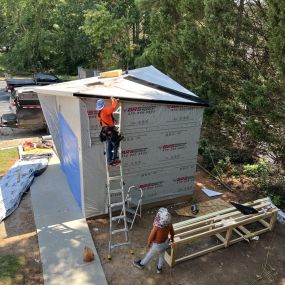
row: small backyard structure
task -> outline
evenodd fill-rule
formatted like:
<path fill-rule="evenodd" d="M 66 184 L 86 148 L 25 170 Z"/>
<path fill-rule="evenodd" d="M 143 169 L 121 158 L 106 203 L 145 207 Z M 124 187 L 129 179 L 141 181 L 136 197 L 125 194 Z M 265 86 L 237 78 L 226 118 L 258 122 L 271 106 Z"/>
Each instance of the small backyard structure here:
<path fill-rule="evenodd" d="M 95 108 L 98 98 L 106 99 L 107 105 L 111 96 L 120 99 L 120 118 L 121 132 L 125 138 L 121 143 L 121 156 L 124 182 L 126 191 L 132 185 L 138 186 L 144 191 L 143 204 L 166 200 L 192 194 L 200 132 L 204 109 L 207 103 L 152 66 L 129 71 L 125 74 L 111 78 L 95 77 L 56 84 L 36 88 L 45 117 L 70 188 L 85 217 L 89 217 L 107 213 L 106 162 L 104 153 L 105 145 L 99 140 L 100 125 L 96 118 L 97 112 Z"/>

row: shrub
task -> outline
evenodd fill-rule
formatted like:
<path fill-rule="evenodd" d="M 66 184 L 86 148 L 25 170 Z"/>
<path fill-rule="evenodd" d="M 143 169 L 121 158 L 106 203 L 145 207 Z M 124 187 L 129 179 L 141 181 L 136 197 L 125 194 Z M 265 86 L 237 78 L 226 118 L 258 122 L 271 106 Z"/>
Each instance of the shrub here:
<path fill-rule="evenodd" d="M 230 175 L 232 175 L 234 177 L 239 177 L 241 175 L 241 171 L 238 167 L 234 166 L 233 165 L 230 171 Z"/>
<path fill-rule="evenodd" d="M 225 156 L 224 158 L 218 160 L 218 161 L 215 168 L 214 169 L 215 174 L 219 175 L 225 173 L 225 172 L 230 164 L 230 158 L 229 156 Z"/>
<path fill-rule="evenodd" d="M 225 149 L 214 145 L 210 145 L 206 139 L 201 139 L 200 144 L 199 150 L 199 154 L 203 157 L 203 165 L 208 171 L 213 172 L 213 170 L 216 174 L 215 167 L 216 167 L 220 175 L 221 174 L 223 173 L 227 165 L 230 161 L 230 156 L 229 152 Z"/>
<path fill-rule="evenodd" d="M 265 177 L 265 176 L 267 177 L 269 173 L 269 169 L 268 164 L 266 161 L 261 159 L 258 163 L 254 164 L 247 164 L 243 166 L 243 174 L 249 177 L 256 178 Z"/>
<path fill-rule="evenodd" d="M 281 196 L 279 195 L 273 195 L 271 198 L 273 203 L 278 207 L 281 205 Z"/>

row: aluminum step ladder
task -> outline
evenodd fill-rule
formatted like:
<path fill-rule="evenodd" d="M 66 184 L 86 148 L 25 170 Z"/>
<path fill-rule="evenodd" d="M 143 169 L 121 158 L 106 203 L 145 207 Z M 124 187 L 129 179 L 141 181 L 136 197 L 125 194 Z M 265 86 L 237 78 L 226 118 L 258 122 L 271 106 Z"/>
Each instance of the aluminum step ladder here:
<path fill-rule="evenodd" d="M 122 164 L 108 168 L 107 157 L 107 149 L 105 149 L 106 161 L 107 186 L 108 200 L 109 224 L 110 222 L 109 235 L 108 259 L 111 260 L 111 250 L 117 247 L 126 245 L 130 245 L 128 229 L 126 214 L 126 205 L 124 191 L 124 186 Z M 121 127 L 121 112 L 122 108 L 120 105 L 116 112 L 114 112 L 118 123 L 116 126 L 120 132 Z M 118 229 L 114 229 L 114 223 L 121 220 L 123 220 L 123 227 Z M 123 242 L 113 242 L 113 236 L 117 235 L 119 239 L 119 235 L 123 235 Z M 119 148 L 118 153 L 121 158 L 121 148 Z M 105 148 L 107 148 L 107 144 L 105 144 Z M 121 213 L 118 215 L 115 213 Z"/>
<path fill-rule="evenodd" d="M 125 205 L 126 217 L 127 223 L 131 224 L 129 228 L 131 230 L 133 227 L 136 217 L 142 217 L 142 204 L 143 192 L 141 188 L 133 185 L 134 186 L 130 186 L 127 192 L 125 199 L 126 207 Z M 118 224 L 120 221 L 119 219 Z"/>
<path fill-rule="evenodd" d="M 111 251 L 116 247 L 130 244 L 129 237 L 126 213 L 126 203 L 124 195 L 124 185 L 122 173 L 122 165 L 111 168 L 119 168 L 119 175 L 114 176 L 110 176 L 110 169 L 107 170 L 107 181 L 108 203 L 109 221 L 110 225 L 109 234 L 109 240 L 108 257 L 109 261 L 111 258 Z M 123 242 L 113 242 L 113 235 L 123 234 L 124 238 Z M 123 220 L 123 226 L 118 229 L 114 229 L 114 223 Z M 119 215 L 115 213 L 120 213 Z"/>

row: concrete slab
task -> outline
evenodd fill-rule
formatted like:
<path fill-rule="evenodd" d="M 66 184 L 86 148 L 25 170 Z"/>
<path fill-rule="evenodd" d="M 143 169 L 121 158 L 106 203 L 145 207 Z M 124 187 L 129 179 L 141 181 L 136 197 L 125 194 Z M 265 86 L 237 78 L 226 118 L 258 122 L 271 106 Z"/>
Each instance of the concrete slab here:
<path fill-rule="evenodd" d="M 107 285 L 106 279 L 86 221 L 83 217 L 80 209 L 69 190 L 66 179 L 60 168 L 60 163 L 55 154 L 50 161 L 48 169 L 39 177 L 35 179 L 31 187 L 31 197 L 35 221 L 37 229 L 39 246 L 43 268 L 44 284 L 47 285 Z M 95 260 L 90 263 L 83 262 L 83 254 L 84 246 L 91 247 L 95 255 Z"/>

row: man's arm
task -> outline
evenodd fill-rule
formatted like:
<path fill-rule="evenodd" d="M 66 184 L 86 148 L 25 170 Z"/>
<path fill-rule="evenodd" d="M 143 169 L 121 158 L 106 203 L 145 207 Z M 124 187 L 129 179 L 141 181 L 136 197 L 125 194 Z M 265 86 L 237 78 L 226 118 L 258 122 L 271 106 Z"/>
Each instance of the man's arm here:
<path fill-rule="evenodd" d="M 155 237 L 157 230 L 157 228 L 155 227 L 153 227 L 149 235 L 148 239 L 147 246 L 150 247 Z"/>
<path fill-rule="evenodd" d="M 174 242 L 174 235 L 175 235 L 172 223 L 170 226 L 170 238 L 171 242 Z"/>
<path fill-rule="evenodd" d="M 110 107 L 106 107 L 104 108 L 104 112 L 106 115 L 110 115 L 111 114 L 117 109 L 118 105 L 118 100 L 117 100 L 113 97 L 111 97 L 111 105 Z"/>

